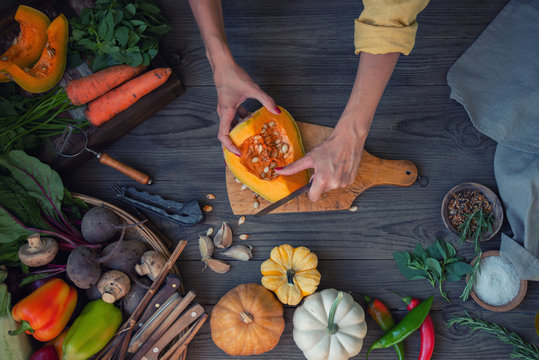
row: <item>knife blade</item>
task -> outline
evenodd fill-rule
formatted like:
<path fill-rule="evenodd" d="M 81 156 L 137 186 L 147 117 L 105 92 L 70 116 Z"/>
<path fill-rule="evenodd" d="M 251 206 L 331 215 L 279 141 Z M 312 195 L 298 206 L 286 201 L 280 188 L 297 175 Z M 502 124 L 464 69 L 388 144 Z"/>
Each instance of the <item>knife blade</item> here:
<path fill-rule="evenodd" d="M 306 192 L 311 188 L 312 182 L 312 181 L 308 183 L 308 184 L 301 187 L 285 197 L 273 203 L 260 211 L 253 216 L 258 217 L 260 217 L 265 215 L 277 208 L 285 204 L 291 200 Z"/>
<path fill-rule="evenodd" d="M 180 289 L 181 282 L 178 276 L 174 275 L 167 275 L 166 282 L 156 294 L 155 294 L 143 313 L 140 317 L 138 322 L 138 326 L 141 327 L 166 300 L 169 299 L 172 294 Z"/>

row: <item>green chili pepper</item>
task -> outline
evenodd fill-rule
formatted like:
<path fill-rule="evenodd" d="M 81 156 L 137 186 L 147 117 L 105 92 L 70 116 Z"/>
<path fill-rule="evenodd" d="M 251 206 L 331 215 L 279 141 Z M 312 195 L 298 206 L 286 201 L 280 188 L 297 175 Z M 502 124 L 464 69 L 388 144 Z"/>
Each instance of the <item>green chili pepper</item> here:
<path fill-rule="evenodd" d="M 388 308 L 381 301 L 377 299 L 373 299 L 365 295 L 364 298 L 367 303 L 367 311 L 370 315 L 385 333 L 392 329 L 395 325 L 395 322 Z M 394 345 L 395 350 L 398 356 L 398 360 L 404 360 L 404 344 L 405 343 L 401 342 Z"/>
<path fill-rule="evenodd" d="M 87 304 L 81 313 L 72 324 L 63 342 L 63 360 L 86 360 L 103 348 L 114 335 L 116 331 L 122 322 L 122 311 L 113 304 L 104 302 L 103 300 L 99 299 Z"/>
<path fill-rule="evenodd" d="M 410 335 L 420 327 L 429 313 L 433 302 L 433 296 L 430 296 L 428 299 L 422 302 L 413 309 L 394 327 L 383 336 L 374 342 L 371 346 L 367 354 L 366 358 L 367 360 L 371 351 L 375 349 L 387 348 L 405 340 Z"/>

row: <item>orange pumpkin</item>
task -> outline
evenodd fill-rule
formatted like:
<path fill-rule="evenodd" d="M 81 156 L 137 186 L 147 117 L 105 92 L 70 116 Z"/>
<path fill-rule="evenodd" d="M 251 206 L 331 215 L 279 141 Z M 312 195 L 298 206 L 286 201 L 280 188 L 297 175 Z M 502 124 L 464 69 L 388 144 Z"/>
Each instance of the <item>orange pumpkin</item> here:
<path fill-rule="evenodd" d="M 265 107 L 258 110 L 246 121 L 238 125 L 230 132 L 229 136 L 242 153 L 241 158 L 224 149 L 224 156 L 228 167 L 237 179 L 258 194 L 269 201 L 274 202 L 288 195 L 309 182 L 309 172 L 305 170 L 290 176 L 278 176 L 274 169 L 278 167 L 283 167 L 301 158 L 305 154 L 299 130 L 293 118 L 284 108 L 280 107 L 281 114 L 277 115 L 270 113 Z"/>
<path fill-rule="evenodd" d="M 251 283 L 237 286 L 222 297 L 213 309 L 210 322 L 211 334 L 214 343 L 229 355 L 257 355 L 272 350 L 278 343 L 285 326 L 282 305 L 268 290 L 257 284 Z"/>
<path fill-rule="evenodd" d="M 14 41 L 12 45 L 5 53 L 0 56 L 0 70 L 5 68 L 13 63 L 22 68 L 32 66 L 38 60 L 47 40 L 47 29 L 50 23 L 49 18 L 41 12 L 28 6 L 20 5 L 15 14 L 15 19 L 20 25 L 20 32 L 18 36 Z M 4 75 L 0 74 L 0 82 L 6 82 L 11 80 Z"/>
<path fill-rule="evenodd" d="M 66 64 L 68 33 L 68 21 L 62 13 L 50 24 L 47 30 L 47 42 L 38 61 L 32 68 L 25 71 L 15 64 L 11 64 L 1 71 L 9 74 L 10 78 L 25 90 L 34 93 L 39 93 L 47 91 L 56 85 L 62 79 Z"/>

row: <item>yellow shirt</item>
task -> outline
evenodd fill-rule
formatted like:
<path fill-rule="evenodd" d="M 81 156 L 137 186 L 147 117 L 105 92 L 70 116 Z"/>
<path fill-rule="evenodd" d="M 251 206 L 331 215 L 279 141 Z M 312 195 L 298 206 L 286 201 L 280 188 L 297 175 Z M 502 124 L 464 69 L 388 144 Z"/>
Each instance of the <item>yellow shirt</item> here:
<path fill-rule="evenodd" d="M 363 0 L 364 9 L 359 18 L 355 20 L 355 34 L 354 39 L 355 49 L 355 53 L 366 52 L 374 54 L 383 54 L 393 52 L 400 52 L 407 56 L 414 46 L 417 27 L 416 17 L 428 4 L 429 0 Z"/>

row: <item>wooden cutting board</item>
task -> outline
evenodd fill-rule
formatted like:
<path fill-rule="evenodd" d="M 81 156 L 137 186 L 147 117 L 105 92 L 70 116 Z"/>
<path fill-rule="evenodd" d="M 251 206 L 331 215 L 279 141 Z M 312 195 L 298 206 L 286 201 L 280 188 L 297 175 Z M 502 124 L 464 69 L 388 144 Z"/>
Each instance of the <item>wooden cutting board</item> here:
<path fill-rule="evenodd" d="M 410 186 L 417 180 L 417 168 L 413 162 L 406 160 L 390 160 L 382 159 L 364 151 L 360 166 L 354 183 L 346 187 L 333 190 L 325 194 L 316 202 L 311 202 L 306 193 L 301 195 L 275 210 L 270 214 L 277 213 L 308 212 L 340 210 L 345 210 L 349 208 L 357 196 L 369 188 L 380 185 Z M 253 205 L 254 201 L 253 192 L 249 189 L 241 190 L 242 185 L 236 182 L 233 174 L 226 167 L 226 182 L 229 200 L 234 215 L 253 215 L 271 203 L 258 196 L 260 207 L 256 210 Z M 303 141 L 304 147 L 307 152 L 323 141 L 332 132 L 332 128 L 305 123 L 297 122 Z"/>

